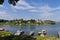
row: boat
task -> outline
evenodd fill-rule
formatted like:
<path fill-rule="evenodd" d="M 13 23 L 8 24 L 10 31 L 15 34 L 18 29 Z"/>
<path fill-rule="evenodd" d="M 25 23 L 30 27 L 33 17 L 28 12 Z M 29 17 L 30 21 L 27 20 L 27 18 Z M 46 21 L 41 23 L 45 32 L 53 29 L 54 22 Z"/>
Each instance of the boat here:
<path fill-rule="evenodd" d="M 5 31 L 5 29 L 4 28 L 0 28 L 0 31 Z"/>
<path fill-rule="evenodd" d="M 24 31 L 22 30 L 16 30 L 18 31 L 14 34 L 17 35 L 19 35 L 17 36 L 24 34 Z"/>

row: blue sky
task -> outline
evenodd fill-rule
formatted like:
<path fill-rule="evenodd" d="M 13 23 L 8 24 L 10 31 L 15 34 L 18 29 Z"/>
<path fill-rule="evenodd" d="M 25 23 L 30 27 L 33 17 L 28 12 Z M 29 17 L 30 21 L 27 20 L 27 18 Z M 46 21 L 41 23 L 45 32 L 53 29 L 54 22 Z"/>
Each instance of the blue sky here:
<path fill-rule="evenodd" d="M 8 20 L 15 19 L 21 19 L 22 18 L 27 20 L 30 19 L 35 19 L 48 20 L 60 21 L 60 17 L 59 19 L 60 15 L 60 0 L 21 0 L 15 5 L 17 6 L 10 5 L 8 2 L 8 0 L 5 0 L 4 4 L 2 5 L 0 5 L 0 19 L 10 19 Z"/>

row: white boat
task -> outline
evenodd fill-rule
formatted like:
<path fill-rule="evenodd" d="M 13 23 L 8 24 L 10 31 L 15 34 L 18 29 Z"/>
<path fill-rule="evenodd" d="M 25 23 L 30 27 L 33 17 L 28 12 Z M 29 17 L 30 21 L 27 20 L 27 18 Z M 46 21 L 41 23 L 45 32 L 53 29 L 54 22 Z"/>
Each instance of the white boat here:
<path fill-rule="evenodd" d="M 17 35 L 21 35 L 25 32 L 22 30 L 16 30 L 18 31 L 14 34 Z"/>
<path fill-rule="evenodd" d="M 0 28 L 0 31 L 5 31 L 5 29 L 4 28 Z"/>

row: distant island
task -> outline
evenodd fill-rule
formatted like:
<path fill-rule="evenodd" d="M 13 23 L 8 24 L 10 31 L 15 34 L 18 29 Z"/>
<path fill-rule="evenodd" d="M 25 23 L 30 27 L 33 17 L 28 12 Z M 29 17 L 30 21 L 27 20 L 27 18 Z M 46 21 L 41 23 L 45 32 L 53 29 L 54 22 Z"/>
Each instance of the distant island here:
<path fill-rule="evenodd" d="M 3 24 L 15 25 L 30 25 L 39 24 L 37 25 L 46 24 L 52 24 L 52 25 L 56 23 L 55 21 L 49 20 L 38 20 L 40 19 L 36 20 L 32 19 L 28 20 L 21 19 L 9 20 L 0 19 L 0 25 Z"/>

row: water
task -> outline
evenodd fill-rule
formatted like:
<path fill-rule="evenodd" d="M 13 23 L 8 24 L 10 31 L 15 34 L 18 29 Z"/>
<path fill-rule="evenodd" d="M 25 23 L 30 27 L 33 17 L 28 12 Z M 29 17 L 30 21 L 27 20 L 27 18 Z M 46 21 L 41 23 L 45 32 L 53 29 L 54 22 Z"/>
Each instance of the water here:
<path fill-rule="evenodd" d="M 4 28 L 8 30 L 10 32 L 15 33 L 16 31 L 21 29 L 24 30 L 24 31 L 27 35 L 30 31 L 34 31 L 36 36 L 40 30 L 41 31 L 43 29 L 45 29 L 47 32 L 47 34 L 51 34 L 57 36 L 57 32 L 60 31 L 60 23 L 58 23 L 54 25 L 30 25 L 32 26 L 24 25 L 26 26 L 22 25 L 24 26 L 16 25 L 0 25 L 0 28 Z"/>

